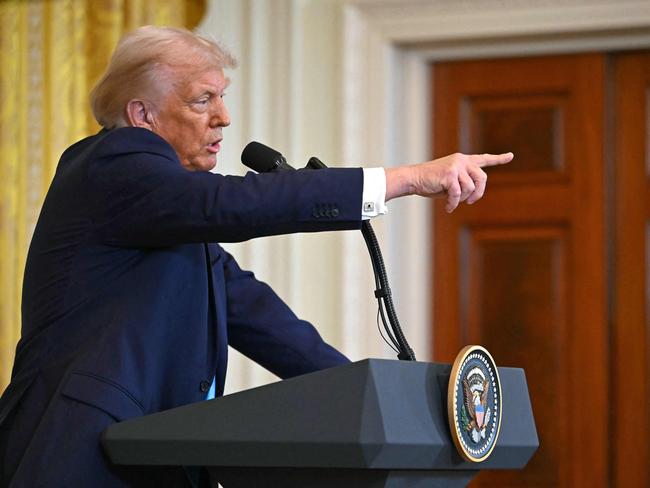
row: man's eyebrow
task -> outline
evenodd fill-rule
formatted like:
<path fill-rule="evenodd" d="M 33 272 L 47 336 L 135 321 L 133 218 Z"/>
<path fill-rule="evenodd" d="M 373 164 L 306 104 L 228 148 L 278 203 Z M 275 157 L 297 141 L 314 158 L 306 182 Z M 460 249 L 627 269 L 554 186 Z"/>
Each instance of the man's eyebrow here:
<path fill-rule="evenodd" d="M 221 88 L 221 92 L 228 88 L 231 82 L 230 78 L 225 78 L 224 81 L 225 81 L 222 90 Z M 204 90 L 203 95 L 208 94 L 214 94 L 219 92 L 219 90 L 214 90 L 212 88 Z"/>
<path fill-rule="evenodd" d="M 215 95 L 219 93 L 219 90 L 218 90 L 211 88 L 206 88 L 195 98 L 200 98 L 206 96 L 206 95 L 211 96 Z M 226 80 L 226 82 L 221 92 L 225 91 L 228 87 L 230 83 L 230 80 Z"/>

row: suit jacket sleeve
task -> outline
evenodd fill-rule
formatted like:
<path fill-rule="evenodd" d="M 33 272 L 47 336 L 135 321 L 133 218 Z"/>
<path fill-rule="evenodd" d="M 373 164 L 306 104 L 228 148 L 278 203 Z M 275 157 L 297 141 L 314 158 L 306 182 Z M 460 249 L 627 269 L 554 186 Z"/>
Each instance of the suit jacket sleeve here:
<path fill-rule="evenodd" d="M 347 363 L 348 359 L 328 344 L 324 342 L 314 327 L 309 323 L 299 319 L 268 285 L 255 279 L 252 273 L 241 269 L 233 258 L 224 251 L 224 272 L 227 285 L 228 332 L 229 344 L 248 357 L 280 377 L 286 378 L 319 370 Z"/>
<path fill-rule="evenodd" d="M 304 170 L 277 174 L 248 174 L 243 177 L 221 175 L 205 172 L 189 172 L 181 166 L 172 148 L 160 137 L 144 129 L 124 128 L 111 131 L 94 150 L 87 171 L 88 200 L 91 206 L 97 237 L 107 244 L 123 246 L 160 246 L 196 242 L 234 242 L 262 236 L 290 233 L 360 228 L 363 175 L 361 169 Z"/>

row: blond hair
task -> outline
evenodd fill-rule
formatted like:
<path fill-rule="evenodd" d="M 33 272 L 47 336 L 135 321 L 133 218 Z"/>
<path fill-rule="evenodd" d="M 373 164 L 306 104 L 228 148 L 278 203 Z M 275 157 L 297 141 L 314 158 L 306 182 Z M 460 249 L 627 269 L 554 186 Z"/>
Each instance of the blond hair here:
<path fill-rule="evenodd" d="M 90 99 L 93 115 L 100 125 L 106 128 L 112 128 L 126 125 L 126 106 L 130 100 L 138 98 L 148 100 L 156 99 L 165 94 L 176 80 L 172 79 L 174 72 L 180 68 L 186 68 L 185 73 L 190 77 L 209 69 L 235 68 L 236 60 L 227 50 L 215 41 L 181 28 L 143 26 L 123 36 L 117 45 L 105 72 L 91 91 Z"/>

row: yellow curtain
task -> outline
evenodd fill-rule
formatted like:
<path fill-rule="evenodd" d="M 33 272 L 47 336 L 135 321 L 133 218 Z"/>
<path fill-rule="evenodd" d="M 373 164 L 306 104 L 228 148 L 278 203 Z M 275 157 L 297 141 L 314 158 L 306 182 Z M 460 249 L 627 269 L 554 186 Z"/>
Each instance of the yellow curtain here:
<path fill-rule="evenodd" d="M 73 142 L 99 130 L 90 112 L 88 99 L 89 91 L 104 69 L 115 45 L 122 33 L 144 24 L 196 27 L 204 13 L 206 0 L 0 0 L 0 392 L 9 381 L 16 343 L 20 336 L 20 311 L 22 280 L 27 250 L 43 199 L 62 151 Z"/>

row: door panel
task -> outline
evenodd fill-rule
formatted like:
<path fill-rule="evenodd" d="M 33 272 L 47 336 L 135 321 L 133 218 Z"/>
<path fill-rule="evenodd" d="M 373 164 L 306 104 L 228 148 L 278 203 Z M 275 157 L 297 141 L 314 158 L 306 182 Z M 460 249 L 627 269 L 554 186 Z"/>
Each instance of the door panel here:
<path fill-rule="evenodd" d="M 570 411 L 571 405 L 566 402 L 571 393 L 563 373 L 568 367 L 566 363 L 566 291 L 568 258 L 567 250 L 571 249 L 570 237 L 565 226 L 537 226 L 519 225 L 510 227 L 491 226 L 474 228 L 461 235 L 461 249 L 468 249 L 461 256 L 461 262 L 467 263 L 467 270 L 461 270 L 461 290 L 468 291 L 461 296 L 461 324 L 467 324 L 466 337 L 476 338 L 477 342 L 487 348 L 503 365 L 516 366 L 525 365 L 540 443 L 545 446 L 556 446 L 556 449 L 541 449 L 533 459 L 528 470 L 523 473 L 511 472 L 493 473 L 491 483 L 500 486 L 558 486 L 560 479 L 559 467 L 566 452 L 562 447 L 567 426 L 566 418 L 556 413 Z M 462 310 L 467 310 L 467 318 L 462 317 Z M 507 402 L 504 406 L 503 415 L 507 415 Z"/>
<path fill-rule="evenodd" d="M 615 117 L 613 126 L 615 135 L 616 186 L 614 262 L 613 294 L 614 298 L 613 325 L 614 363 L 612 389 L 614 444 L 612 451 L 615 485 L 623 487 L 650 487 L 650 450 L 648 446 L 649 418 L 650 374 L 648 304 L 648 259 L 650 224 L 650 52 L 619 55 L 615 63 Z"/>
<path fill-rule="evenodd" d="M 538 173 L 537 176 L 564 175 L 563 133 L 566 99 L 566 94 L 526 94 L 522 93 L 516 96 L 496 96 L 474 97 L 470 100 L 466 100 L 463 108 L 464 120 L 461 119 L 461 128 L 467 128 L 464 141 L 461 137 L 461 146 L 471 152 L 499 153 L 512 150 L 517 156 L 517 164 L 503 166 L 492 169 L 491 174 L 517 174 L 528 179 L 531 173 Z"/>
<path fill-rule="evenodd" d="M 515 152 L 515 159 L 510 165 L 490 170 L 486 197 L 474 206 L 463 205 L 452 214 L 446 214 L 442 200 L 436 203 L 434 213 L 434 311 L 433 348 L 435 361 L 451 362 L 462 346 L 474 343 L 486 345 L 499 365 L 525 367 L 540 439 L 540 450 L 521 472 L 486 472 L 478 476 L 474 486 L 605 486 L 608 481 L 608 382 L 608 352 L 605 223 L 604 158 L 605 56 L 592 54 L 521 59 L 441 63 L 434 66 L 434 153 L 439 156 L 453 152 Z"/>

